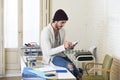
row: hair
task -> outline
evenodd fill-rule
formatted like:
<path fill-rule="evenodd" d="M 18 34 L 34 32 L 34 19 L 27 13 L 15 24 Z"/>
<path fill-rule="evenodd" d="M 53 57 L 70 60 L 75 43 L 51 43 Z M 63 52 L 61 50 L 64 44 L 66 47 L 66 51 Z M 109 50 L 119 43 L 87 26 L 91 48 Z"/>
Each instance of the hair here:
<path fill-rule="evenodd" d="M 65 10 L 59 9 L 55 12 L 53 19 L 53 22 L 63 20 L 68 20 L 68 16 L 67 15 L 64 11 Z"/>

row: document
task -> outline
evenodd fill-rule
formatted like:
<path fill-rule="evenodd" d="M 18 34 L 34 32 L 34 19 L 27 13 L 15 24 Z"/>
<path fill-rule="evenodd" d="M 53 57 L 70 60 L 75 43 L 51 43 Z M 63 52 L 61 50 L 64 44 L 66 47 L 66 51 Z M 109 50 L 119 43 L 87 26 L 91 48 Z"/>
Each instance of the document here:
<path fill-rule="evenodd" d="M 63 73 L 67 72 L 68 71 L 64 68 L 58 67 L 47 66 L 45 66 L 41 68 L 36 68 L 33 70 L 40 71 L 41 71 L 45 73 L 50 72 Z"/>
<path fill-rule="evenodd" d="M 33 70 L 29 70 L 29 72 L 31 72 L 37 75 L 38 76 L 42 77 L 43 78 L 49 78 L 57 76 L 54 74 L 56 73 L 47 73 L 40 71 Z"/>
<path fill-rule="evenodd" d="M 34 70 L 38 71 L 47 72 L 56 71 L 56 69 L 51 66 L 45 66 L 41 68 L 35 68 Z"/>

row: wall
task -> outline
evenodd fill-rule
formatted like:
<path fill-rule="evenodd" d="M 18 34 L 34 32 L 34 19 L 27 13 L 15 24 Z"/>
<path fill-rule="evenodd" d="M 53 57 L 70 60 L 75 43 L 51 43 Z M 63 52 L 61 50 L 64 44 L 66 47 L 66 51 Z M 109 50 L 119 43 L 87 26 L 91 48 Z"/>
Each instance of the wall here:
<path fill-rule="evenodd" d="M 110 80 L 120 80 L 120 52 L 119 54 L 120 48 L 120 44 L 119 46 L 120 42 L 120 4 L 119 6 L 120 1 L 118 0 L 113 0 L 115 1 L 111 0 L 107 0 L 107 20 L 106 24 L 107 28 L 106 31 L 106 35 L 102 35 L 104 36 L 104 43 L 101 44 L 104 44 L 105 42 L 105 45 L 100 47 L 104 47 L 100 50 L 104 53 L 108 53 L 115 57 L 116 58 L 118 58 L 114 60 L 113 63 L 111 71 L 111 75 Z"/>
<path fill-rule="evenodd" d="M 98 45 L 97 43 L 98 49 L 99 60 L 100 62 L 102 58 L 102 61 L 104 57 L 102 57 L 106 54 L 109 54 L 117 58 L 120 58 L 119 50 L 120 48 L 120 26 L 119 28 L 120 24 L 120 4 L 119 6 L 120 1 L 118 0 L 104 0 L 101 4 L 103 3 L 103 5 L 101 5 L 101 12 L 97 13 L 103 15 L 101 16 L 96 14 L 96 19 L 93 21 L 95 26 L 95 22 L 98 21 L 98 23 L 99 23 L 101 24 L 96 24 L 96 26 L 98 26 L 95 30 L 97 31 L 96 37 L 97 39 Z M 95 3 L 99 3 L 97 0 Z M 98 19 L 102 19 L 99 21 L 98 20 Z M 104 26 L 99 26 L 101 25 L 102 25 Z M 98 10 L 97 8 L 96 10 Z M 102 10 L 103 8 L 103 12 Z M 98 4 L 97 5 L 98 7 Z M 101 14 L 102 13 L 104 14 Z M 100 17 L 102 18 L 99 18 Z"/>
<path fill-rule="evenodd" d="M 94 45 L 98 47 L 97 48 L 98 61 L 101 62 L 103 61 L 104 57 L 105 54 L 109 54 L 114 57 L 115 57 L 115 60 L 113 62 L 111 75 L 110 79 L 113 80 L 120 80 L 120 73 L 119 69 L 120 65 L 119 63 L 120 59 L 120 4 L 119 6 L 120 0 L 73 0 L 53 0 L 52 3 L 52 16 L 56 10 L 60 8 L 64 9 L 69 16 L 69 20 L 65 28 L 67 32 L 67 39 L 73 41 L 77 39 L 81 40 L 80 41 L 79 46 L 78 44 L 76 48 L 79 49 L 83 48 L 84 49 L 88 49 L 89 47 Z"/>
<path fill-rule="evenodd" d="M 107 49 L 106 47 L 106 52 L 113 53 L 111 54 L 119 58 L 120 58 L 119 49 L 120 51 L 120 44 L 119 46 L 120 42 L 120 4 L 119 6 L 120 1 L 118 0 L 113 0 L 115 1 L 111 0 L 107 0 L 108 5 L 107 8 L 107 13 L 108 11 L 107 15 L 108 13 L 107 18 L 107 28 L 108 26 L 107 33 L 107 37 L 106 42 L 109 44 L 106 45 Z"/>
<path fill-rule="evenodd" d="M 104 51 L 106 50 L 104 49 L 108 48 L 104 46 L 107 45 L 107 40 L 106 42 L 107 36 L 107 28 L 108 30 L 107 21 L 107 1 L 105 0 L 90 0 L 92 1 L 88 4 L 90 4 L 88 14 L 88 20 L 86 24 L 87 24 L 87 34 L 86 32 L 87 38 L 87 44 L 85 44 L 87 49 L 87 45 L 88 46 L 96 45 L 97 47 L 97 51 L 98 51 L 97 53 L 99 63 L 100 61 L 101 63 L 103 59 L 105 54 L 109 52 Z"/>
<path fill-rule="evenodd" d="M 70 1 L 66 0 L 52 0 L 52 18 L 54 14 L 57 9 L 63 9 L 68 15 L 69 19 L 65 26 L 67 36 L 67 40 L 72 41 L 79 39 L 80 41 L 80 43 L 75 47 L 78 49 L 82 48 L 86 48 L 86 44 L 84 43 L 88 42 L 85 40 L 87 40 L 86 33 L 87 26 L 86 26 L 87 24 L 86 23 L 88 14 L 87 14 L 88 12 L 89 4 L 90 1 L 86 0 L 74 0 L 74 3 L 73 0 L 68 0 Z M 86 6 L 87 4 L 88 6 Z"/>
<path fill-rule="evenodd" d="M 68 14 L 69 18 L 69 20 L 65 26 L 66 31 L 67 35 L 67 39 L 71 41 L 78 39 L 80 40 L 80 42 L 76 47 L 76 49 L 81 49 L 81 48 L 86 49 L 90 48 L 89 47 L 94 45 L 97 46 L 98 50 L 98 60 L 102 62 L 103 59 L 105 54 L 109 54 L 111 55 L 119 58 L 120 56 L 119 52 L 120 46 L 120 27 L 120 4 L 119 6 L 120 1 L 118 0 L 82 0 L 73 0 L 75 1 L 69 0 L 52 0 L 52 16 L 56 10 L 60 8 L 64 9 L 67 14 Z"/>
<path fill-rule="evenodd" d="M 77 39 L 81 40 L 80 41 L 80 42 L 76 47 L 76 49 L 82 49 L 80 48 L 86 49 L 90 49 L 88 48 L 94 45 L 97 46 L 98 44 L 99 37 L 101 37 L 101 33 L 103 33 L 100 31 L 104 29 L 106 17 L 105 17 L 106 15 L 105 8 L 106 10 L 105 5 L 105 0 L 76 0 L 72 1 L 72 0 L 68 2 L 67 0 L 53 0 L 52 3 L 52 16 L 53 16 L 55 11 L 60 8 L 65 10 L 65 11 L 68 15 L 69 16 L 69 20 L 65 26 L 66 31 L 67 35 L 67 40 L 73 41 Z"/>
<path fill-rule="evenodd" d="M 79 49 L 84 49 L 88 50 L 91 46 L 95 46 L 94 45 L 98 47 L 98 54 L 101 54 L 100 50 L 102 47 L 103 46 L 99 44 L 103 43 L 101 41 L 103 36 L 102 36 L 106 31 L 107 26 L 105 29 L 106 23 L 105 24 L 106 18 L 106 7 L 105 3 L 106 4 L 105 0 L 73 0 L 75 1 L 69 0 L 69 2 L 66 0 L 53 0 L 52 3 L 52 17 L 54 13 L 57 9 L 59 9 L 60 8 L 65 10 L 65 11 L 68 15 L 69 16 L 69 20 L 65 26 L 67 37 L 68 40 L 73 41 L 77 39 L 81 40 L 80 41 L 80 43 L 74 48 Z M 98 56 L 102 56 L 104 55 L 100 55 Z"/>

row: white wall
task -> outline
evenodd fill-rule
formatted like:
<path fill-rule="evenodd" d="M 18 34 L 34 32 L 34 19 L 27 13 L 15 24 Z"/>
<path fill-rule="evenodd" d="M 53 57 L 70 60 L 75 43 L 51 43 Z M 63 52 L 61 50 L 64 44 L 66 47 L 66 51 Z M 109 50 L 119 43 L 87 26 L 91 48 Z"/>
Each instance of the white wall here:
<path fill-rule="evenodd" d="M 71 41 L 73 41 L 77 39 L 81 40 L 80 41 L 80 43 L 74 48 L 79 49 L 86 49 L 86 51 L 90 47 L 94 45 L 98 47 L 98 56 L 101 56 L 101 58 L 104 54 L 101 55 L 101 54 L 100 50 L 102 46 L 100 45 L 102 40 L 102 34 L 105 32 L 106 28 L 105 30 L 106 23 L 105 25 L 106 17 L 106 7 L 105 3 L 106 4 L 105 0 L 73 0 L 75 1 L 71 0 L 53 0 L 52 3 L 52 15 L 54 15 L 54 13 L 56 10 L 61 8 L 61 9 L 65 10 L 65 11 L 68 15 L 69 16 L 69 20 L 66 25 L 65 27 L 67 34 L 67 39 Z"/>
<path fill-rule="evenodd" d="M 95 45 L 98 47 L 98 57 L 99 61 L 103 60 L 105 54 L 109 54 L 115 56 L 120 57 L 119 51 L 120 47 L 120 4 L 119 6 L 120 1 L 118 0 L 82 0 L 62 0 L 52 0 L 52 16 L 56 10 L 60 8 L 65 10 L 69 17 L 69 21 L 67 23 L 65 27 L 67 34 L 67 39 L 71 41 L 73 41 L 77 39 L 81 40 L 80 41 L 79 46 L 78 44 L 76 48 L 79 49 L 83 48 L 84 49 L 88 49 L 90 46 Z"/>
<path fill-rule="evenodd" d="M 108 47 L 102 47 L 107 44 L 104 43 L 106 43 L 104 39 L 105 39 L 106 33 L 108 28 L 107 25 L 107 7 L 106 9 L 107 4 L 106 0 L 90 0 L 92 1 L 88 4 L 90 4 L 88 14 L 88 18 L 87 16 L 88 22 L 86 23 L 87 25 L 87 31 L 86 36 L 87 34 L 86 38 L 87 36 L 87 44 L 84 45 L 89 46 L 95 45 L 97 46 L 98 54 L 97 52 L 98 60 L 99 61 L 101 61 L 101 63 L 103 59 L 105 54 L 107 53 L 103 50 Z"/>
<path fill-rule="evenodd" d="M 87 42 L 86 39 L 87 41 L 86 37 L 87 39 L 86 32 L 87 26 L 86 21 L 87 23 L 87 19 L 88 13 L 87 15 L 89 7 L 90 6 L 85 6 L 91 1 L 85 0 L 73 0 L 75 1 L 71 0 L 67 1 L 69 0 L 52 0 L 52 17 L 57 9 L 62 9 L 68 14 L 69 18 L 69 19 L 65 26 L 67 36 L 67 40 L 72 41 L 79 39 L 80 41 L 80 43 L 75 47 L 78 49 L 82 48 L 86 48 L 86 44 L 85 43 Z"/>
<path fill-rule="evenodd" d="M 113 65 L 115 68 L 116 69 L 111 72 L 111 76 L 110 80 L 120 80 L 119 68 L 120 66 L 118 62 L 119 62 L 120 58 L 120 0 L 73 0 L 53 0 L 52 10 L 53 8 L 52 14 L 57 10 L 55 9 L 61 8 L 65 10 L 69 16 L 70 19 L 66 25 L 65 30 L 66 28 L 67 34 L 67 39 L 70 40 L 80 39 L 80 42 L 78 46 L 77 44 L 77 49 L 83 48 L 84 49 L 88 49 L 90 46 L 95 45 L 97 46 L 98 50 L 97 54 L 98 56 L 98 62 L 102 62 L 104 58 L 105 54 L 109 54 L 113 56 L 119 60 L 115 59 L 115 61 L 113 61 Z"/>
<path fill-rule="evenodd" d="M 120 58 L 120 3 L 119 5 L 120 1 L 120 0 L 113 0 L 115 1 L 111 0 L 107 0 L 107 24 L 106 22 L 107 26 L 106 35 L 104 35 L 106 38 L 105 37 L 106 41 L 105 39 L 106 45 L 103 47 L 106 47 L 104 51 L 110 53 L 115 56 L 119 58 Z"/>
<path fill-rule="evenodd" d="M 88 48 L 94 45 L 96 46 L 98 45 L 98 41 L 96 41 L 100 38 L 95 35 L 100 36 L 101 32 L 97 32 L 100 30 L 103 30 L 103 26 L 105 26 L 105 19 L 106 21 L 105 16 L 106 15 L 105 8 L 106 10 L 105 5 L 105 0 L 73 0 L 75 1 L 71 0 L 53 0 L 52 3 L 52 17 L 57 9 L 61 9 L 65 10 L 65 11 L 68 15 L 69 16 L 69 20 L 66 25 L 65 27 L 67 35 L 67 39 L 71 41 L 73 41 L 77 39 L 81 40 L 80 41 L 80 42 L 76 47 L 76 49 L 87 49 L 85 50 L 90 49 Z"/>

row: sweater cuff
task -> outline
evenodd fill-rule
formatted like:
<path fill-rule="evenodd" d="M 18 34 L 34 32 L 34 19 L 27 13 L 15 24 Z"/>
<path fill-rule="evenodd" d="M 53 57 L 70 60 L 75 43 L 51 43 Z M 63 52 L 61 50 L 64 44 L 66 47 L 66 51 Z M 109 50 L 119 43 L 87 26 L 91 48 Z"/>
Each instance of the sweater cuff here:
<path fill-rule="evenodd" d="M 66 50 L 63 44 L 62 46 L 62 50 L 65 51 Z"/>

